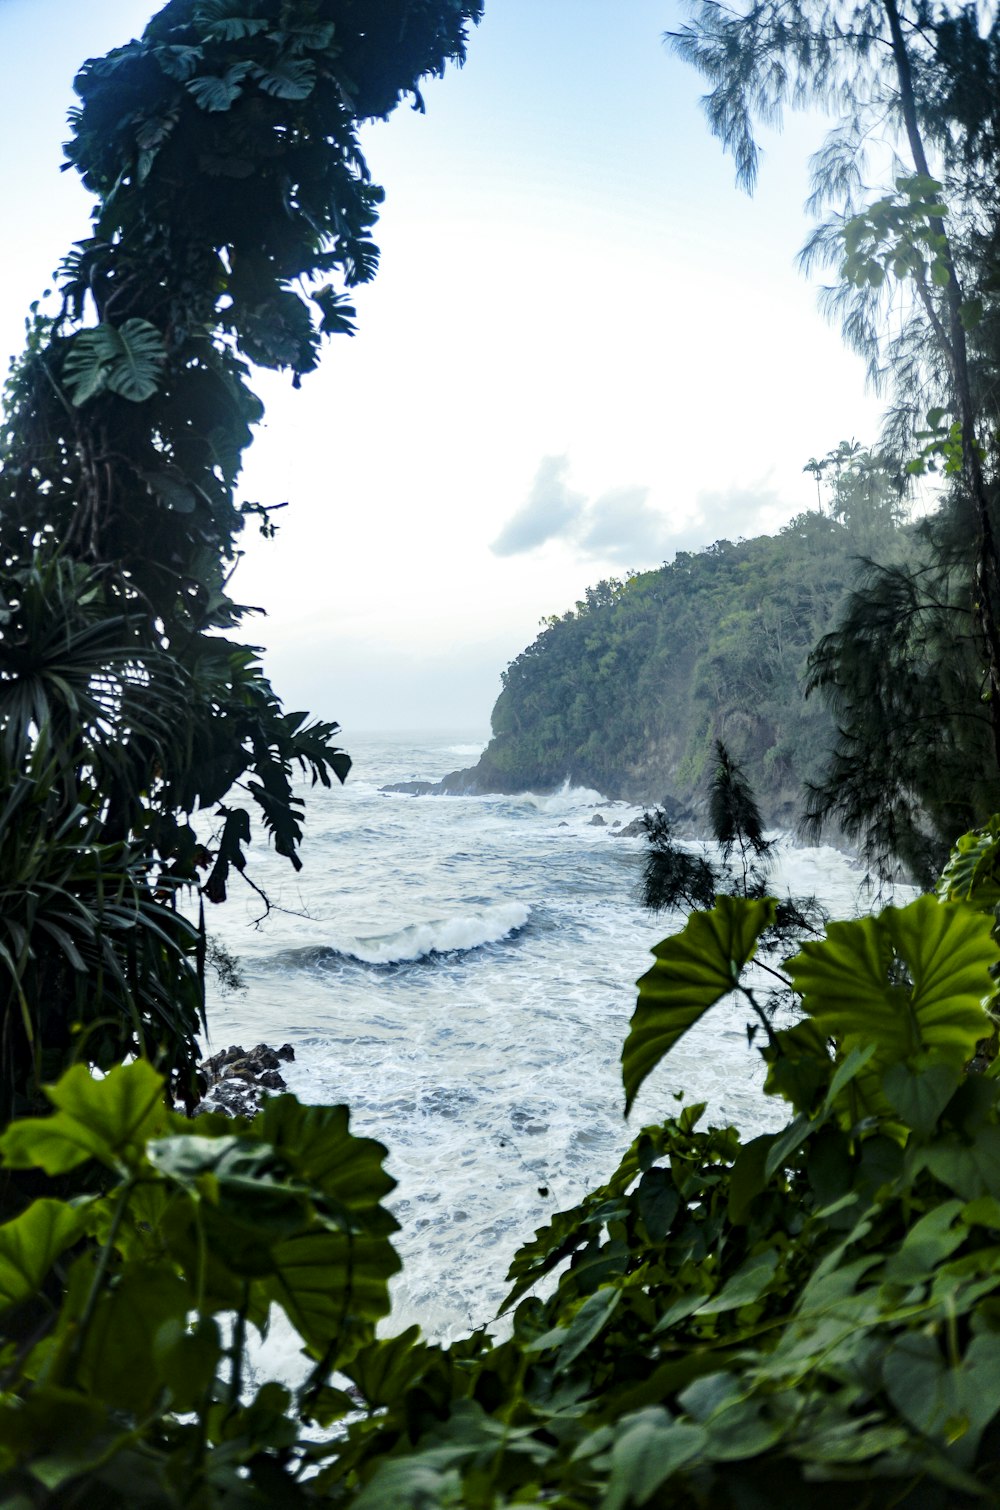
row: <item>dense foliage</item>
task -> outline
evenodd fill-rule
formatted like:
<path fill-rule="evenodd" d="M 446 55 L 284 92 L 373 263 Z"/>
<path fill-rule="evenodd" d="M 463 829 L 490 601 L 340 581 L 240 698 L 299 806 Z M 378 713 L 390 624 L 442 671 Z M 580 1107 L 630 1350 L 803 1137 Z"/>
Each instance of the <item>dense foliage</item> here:
<path fill-rule="evenodd" d="M 818 639 L 834 622 L 863 556 L 898 557 L 908 549 L 909 534 L 897 521 L 899 492 L 883 467 L 870 497 L 860 493 L 849 507 L 833 486 L 828 511 L 805 512 L 775 536 L 717 543 L 700 553 L 682 552 L 661 568 L 598 584 L 568 614 L 549 620 L 534 642 L 508 666 L 493 717 L 493 737 L 473 775 L 483 787 L 511 790 L 557 785 L 567 778 L 614 796 L 685 806 L 702 794 L 719 738 L 746 768 L 768 817 L 789 822 L 796 816 L 801 781 L 818 776 L 833 736 L 832 720 L 818 702 L 804 700 L 808 656 Z"/>
<path fill-rule="evenodd" d="M 372 274 L 375 203 L 353 130 L 462 51 L 475 0 L 172 0 L 139 41 L 84 69 L 73 158 L 100 199 L 94 233 L 66 264 L 61 313 L 36 320 L 11 382 L 2 461 L 3 616 L 0 625 L 0 960 L 4 973 L 0 1155 L 8 1218 L 0 1224 L 0 1506 L 16 1510 L 236 1510 L 317 1505 L 409 1510 L 549 1504 L 565 1510 L 754 1510 L 775 1504 L 942 1510 L 1000 1499 L 1000 1061 L 996 1057 L 1000 817 L 961 836 L 932 897 L 825 928 L 781 966 L 799 1018 L 787 1027 L 759 1013 L 761 956 L 781 919 L 765 883 L 766 838 L 739 764 L 717 744 L 713 820 L 743 876 L 698 872 L 703 908 L 654 950 L 622 1054 L 626 1112 L 650 1075 L 669 1088 L 670 1049 L 735 991 L 765 1030 L 755 1049 L 775 1125 L 747 1141 L 691 1106 L 639 1132 L 611 1179 L 537 1233 L 511 1265 L 510 1333 L 428 1345 L 416 1331 L 375 1339 L 396 1260 L 382 1147 L 351 1135 L 347 1111 L 273 1099 L 252 1122 L 172 1111 L 168 1073 L 190 1070 L 206 957 L 205 931 L 178 918 L 176 887 L 195 882 L 214 901 L 244 863 L 249 814 L 224 799 L 244 776 L 281 852 L 296 860 L 302 817 L 288 785 L 296 761 L 322 780 L 345 770 L 330 727 L 283 713 L 251 650 L 227 638 L 245 613 L 226 592 L 244 511 L 236 502 L 240 457 L 260 408 L 247 386 L 246 360 L 308 372 L 321 334 L 350 321 L 342 288 Z M 938 340 L 960 412 L 921 458 L 943 457 L 957 484 L 931 567 L 978 586 L 973 604 L 908 562 L 881 462 L 844 448 L 809 469 L 834 478 L 831 513 L 803 515 L 776 539 L 729 544 L 592 592 L 510 667 L 491 755 L 500 773 L 518 738 L 537 779 L 648 779 L 632 752 L 648 750 L 662 781 L 693 782 L 723 734 L 773 795 L 814 757 L 821 714 L 789 715 L 809 645 L 841 600 L 855 553 L 888 552 L 812 665 L 816 683 L 837 689 L 848 738 L 886 683 L 845 681 L 857 626 L 882 603 L 889 668 L 917 662 L 911 716 L 954 730 L 919 680 L 971 701 L 977 664 L 993 693 L 989 465 L 952 325 Z M 887 39 L 898 88 L 872 99 L 902 112 L 913 145 L 913 93 L 895 0 L 837 11 L 773 2 L 743 18 L 708 4 L 698 13 L 723 83 L 713 117 L 753 176 L 749 109 L 859 91 Z M 863 311 L 892 241 L 891 276 L 944 289 L 950 314 L 973 231 L 947 232 L 935 189 L 910 180 L 843 231 Z M 997 121 L 981 79 L 994 77 L 995 40 L 924 15 L 910 42 L 928 110 L 963 126 L 943 146 L 945 165 L 986 159 Z M 934 744 L 941 810 L 908 774 L 915 824 L 938 839 L 991 794 L 951 785 L 982 759 L 975 729 L 951 765 Z M 248 1338 L 280 1310 L 301 1338 L 309 1372 L 295 1389 L 251 1377 Z M 220 803 L 214 851 L 196 842 L 190 814 Z M 10 1117 L 45 1081 L 48 1114 Z M 983 301 L 957 319 L 973 333 L 993 317 Z M 569 729 L 584 765 L 555 770 Z M 927 592 L 909 614 L 906 583 Z"/>
<path fill-rule="evenodd" d="M 381 199 L 357 143 L 360 122 L 385 116 L 429 74 L 464 56 L 467 27 L 481 12 L 481 0 L 384 0 L 361 8 L 349 0 L 170 0 L 138 39 L 81 69 L 68 158 L 97 199 L 92 234 L 74 247 L 59 272 L 57 312 L 32 314 L 25 356 L 11 368 L 0 443 L 0 723 L 0 844 L 5 892 L 0 941 L 0 1122 L 38 1097 L 38 1086 L 75 1057 L 108 1068 L 132 1051 L 156 1056 L 191 1100 L 204 993 L 206 930 L 181 923 L 174 906 L 178 886 L 195 885 L 211 903 L 224 900 L 232 871 L 245 872 L 253 808 L 279 851 L 298 867 L 304 808 L 291 783 L 299 771 L 327 785 L 350 767 L 331 723 L 284 710 L 262 671 L 257 650 L 231 636 L 248 613 L 228 592 L 246 517 L 271 532 L 270 507 L 238 498 L 241 457 L 262 414 L 247 364 L 290 370 L 295 384 L 315 366 L 323 336 L 353 329 L 349 290 L 375 275 L 378 251 L 370 236 Z M 218 832 L 206 847 L 190 821 L 199 808 L 216 811 Z"/>
<path fill-rule="evenodd" d="M 995 1500 L 1000 1485 L 1000 1076 L 963 1076 L 963 1066 L 991 1025 L 986 1009 L 1000 965 L 994 930 L 1000 847 L 994 828 L 966 838 L 936 897 L 830 929 L 787 962 L 803 1021 L 768 1036 L 764 1092 L 791 1105 L 787 1122 L 744 1142 L 734 1128 L 700 1128 L 705 1108 L 694 1105 L 639 1133 L 609 1181 L 537 1233 L 511 1265 L 512 1334 L 498 1342 L 482 1330 L 445 1348 L 421 1342 L 416 1329 L 373 1342 L 395 1262 L 379 1146 L 350 1136 L 345 1109 L 312 1110 L 280 1097 L 249 1124 L 208 1116 L 189 1123 L 163 1109 L 160 1078 L 140 1062 L 96 1082 L 79 1066 L 49 1091 L 54 1114 L 13 1123 L 0 1140 L 5 1163 L 80 1181 L 72 1200 L 44 1195 L 0 1232 L 0 1324 L 7 1338 L 0 1398 L 0 1464 L 9 1505 L 206 1510 L 230 1506 L 483 1507 L 745 1507 L 766 1503 L 939 1509 Z M 627 1104 L 677 1041 L 735 988 L 753 1002 L 753 952 L 774 915 L 774 901 L 725 897 L 655 949 L 622 1055 Z M 247 1333 L 276 1305 L 299 1332 L 312 1367 L 297 1391 L 245 1378 Z M 96 1193 L 86 1174 L 96 1163 L 105 1179 Z"/>
<path fill-rule="evenodd" d="M 899 3 L 895 0 L 770 0 L 743 8 L 696 0 L 671 43 L 708 81 L 705 109 L 711 128 L 734 158 L 740 183 L 752 189 L 758 169 L 757 127 L 781 122 L 784 111 L 820 107 L 834 122 L 812 164 L 812 209 L 821 217 L 802 255 L 806 266 L 826 265 L 835 275 L 825 297 L 848 342 L 865 357 L 872 383 L 890 399 L 884 443 L 915 475 L 937 470 L 946 482 L 942 515 L 926 531 L 910 562 L 868 574 L 817 651 L 812 684 L 829 700 L 838 730 L 831 758 L 811 793 L 810 813 L 818 827 L 831 818 L 861 843 L 871 864 L 887 873 L 899 859 L 927 885 L 962 829 L 985 818 L 1000 802 L 1000 560 L 996 538 L 1000 481 L 1000 121 L 1000 25 L 983 7 Z"/>

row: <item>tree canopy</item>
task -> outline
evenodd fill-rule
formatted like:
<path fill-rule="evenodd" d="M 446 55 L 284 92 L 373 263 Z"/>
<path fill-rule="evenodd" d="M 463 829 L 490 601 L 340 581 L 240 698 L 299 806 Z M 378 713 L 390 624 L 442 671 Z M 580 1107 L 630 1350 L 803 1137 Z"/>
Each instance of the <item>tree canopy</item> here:
<path fill-rule="evenodd" d="M 251 386 L 251 364 L 290 372 L 294 384 L 315 367 L 323 337 L 353 331 L 351 289 L 375 276 L 379 254 L 371 235 L 382 197 L 359 148 L 358 127 L 409 98 L 421 108 L 420 79 L 464 58 L 468 27 L 480 17 L 482 0 L 237 0 L 170 0 L 137 39 L 82 67 L 67 157 L 95 198 L 92 233 L 72 248 L 59 271 L 56 312 L 33 308 L 26 349 L 7 382 L 0 446 L 0 540 L 3 616 L 0 632 L 0 786 L 14 794 L 0 816 L 0 847 L 13 894 L 0 933 L 1 1004 L 8 1025 L 0 1044 L 0 1119 L 73 1054 L 107 1067 L 131 1050 L 163 1055 L 191 1096 L 206 967 L 204 929 L 183 923 L 172 904 L 178 885 L 195 885 L 211 903 L 223 900 L 233 871 L 245 872 L 252 811 L 259 813 L 277 850 L 298 867 L 304 808 L 291 783 L 297 771 L 326 785 L 349 770 L 333 723 L 284 709 L 262 671 L 257 648 L 232 637 L 249 613 L 229 592 L 239 536 L 249 518 L 271 533 L 273 505 L 239 498 L 241 461 L 263 409 Z M 218 832 L 207 847 L 190 822 L 199 808 L 216 811 Z M 237 785 L 251 802 L 228 800 Z"/>
<path fill-rule="evenodd" d="M 981 27 L 977 8 L 898 4 L 898 0 L 786 0 L 733 9 L 709 1 L 691 6 L 689 22 L 670 37 L 674 46 L 712 85 L 705 102 L 710 126 L 736 160 L 738 180 L 752 190 L 759 169 L 758 124 L 780 125 L 786 109 L 820 108 L 834 121 L 812 164 L 812 209 L 821 218 L 802 255 L 806 267 L 826 265 L 836 274 L 824 297 L 849 343 L 866 357 L 870 380 L 890 400 L 883 445 L 900 469 L 916 475 L 937 471 L 946 482 L 942 517 L 927 528 L 911 568 L 883 562 L 850 597 L 842 624 L 825 636 L 814 660 L 811 685 L 829 700 L 839 729 L 831 759 L 809 802 L 814 824 L 833 818 L 862 843 L 872 863 L 885 872 L 900 858 L 926 881 L 968 821 L 981 821 L 997 805 L 1000 758 L 1000 562 L 996 542 L 1000 455 L 1000 217 L 997 101 L 1000 96 L 1000 45 L 996 25 Z"/>
<path fill-rule="evenodd" d="M 886 560 L 901 560 L 910 549 L 911 532 L 896 520 L 900 502 L 894 474 L 869 461 L 868 481 L 854 485 L 850 468 L 823 490 L 831 496 L 823 509 L 803 513 L 776 535 L 716 543 L 703 552 L 681 552 L 663 567 L 590 588 L 572 611 L 546 620 L 534 642 L 508 666 L 493 716 L 493 739 L 469 778 L 485 789 L 514 790 L 557 785 L 567 778 L 614 796 L 691 808 L 702 802 L 717 738 L 744 764 L 770 821 L 793 825 L 800 809 L 802 781 L 820 778 L 835 730 L 820 701 L 804 701 L 808 657 L 820 636 L 831 629 L 856 577 L 859 558 L 875 550 Z"/>

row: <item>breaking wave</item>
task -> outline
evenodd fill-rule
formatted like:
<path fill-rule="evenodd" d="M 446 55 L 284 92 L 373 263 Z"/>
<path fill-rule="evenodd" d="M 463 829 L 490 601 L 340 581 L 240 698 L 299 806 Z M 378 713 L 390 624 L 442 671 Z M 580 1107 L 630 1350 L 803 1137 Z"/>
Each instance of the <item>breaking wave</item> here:
<path fill-rule="evenodd" d="M 504 903 L 474 909 L 441 919 L 412 923 L 393 931 L 368 935 L 342 936 L 323 946 L 313 946 L 281 952 L 280 963 L 306 966 L 333 963 L 339 959 L 351 959 L 367 965 L 386 966 L 415 961 L 434 955 L 468 952 L 502 940 L 522 929 L 528 921 L 530 909 L 521 903 Z"/>

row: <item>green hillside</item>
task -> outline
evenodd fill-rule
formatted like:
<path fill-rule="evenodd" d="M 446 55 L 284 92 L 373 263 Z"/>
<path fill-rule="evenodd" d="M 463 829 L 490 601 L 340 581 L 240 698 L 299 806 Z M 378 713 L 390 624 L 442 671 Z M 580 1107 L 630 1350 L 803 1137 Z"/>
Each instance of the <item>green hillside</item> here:
<path fill-rule="evenodd" d="M 547 789 L 566 780 L 634 801 L 696 803 L 715 739 L 721 738 L 750 774 L 770 821 L 788 823 L 798 815 L 802 782 L 818 776 L 831 747 L 833 723 L 820 698 L 804 698 L 807 659 L 819 638 L 832 627 L 864 557 L 895 558 L 905 553 L 911 532 L 892 524 L 893 509 L 838 518 L 819 511 L 802 514 L 774 536 L 716 543 L 700 553 L 682 553 L 658 569 L 598 583 L 572 611 L 550 619 L 532 644 L 509 665 L 492 717 L 493 737 L 468 782 L 486 790 Z"/>

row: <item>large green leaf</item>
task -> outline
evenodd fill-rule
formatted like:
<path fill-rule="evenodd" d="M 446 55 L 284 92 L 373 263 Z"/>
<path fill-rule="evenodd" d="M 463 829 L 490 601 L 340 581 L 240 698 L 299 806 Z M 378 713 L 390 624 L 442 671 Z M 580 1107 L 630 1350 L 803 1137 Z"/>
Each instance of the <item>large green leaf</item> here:
<path fill-rule="evenodd" d="M 114 359 L 117 350 L 113 327 L 102 323 L 95 328 L 79 332 L 73 339 L 62 365 L 62 377 L 69 389 L 73 404 L 79 407 L 106 386 L 106 366 Z"/>
<path fill-rule="evenodd" d="M 375 1211 L 381 1200 L 395 1188 L 395 1182 L 382 1166 L 388 1151 L 383 1144 L 369 1138 L 356 1136 L 349 1131 L 349 1110 L 346 1106 L 318 1107 L 302 1105 L 294 1096 L 285 1095 L 269 1099 L 253 1126 L 298 1177 L 321 1190 L 344 1211 L 356 1214 Z"/>
<path fill-rule="evenodd" d="M 372 1139 L 355 1137 L 349 1130 L 348 1108 L 303 1107 L 291 1095 L 271 1099 L 253 1124 L 253 1131 L 271 1145 L 283 1164 L 314 1191 L 323 1193 L 315 1202 L 324 1217 L 323 1230 L 315 1228 L 272 1245 L 273 1273 L 261 1286 L 268 1299 L 281 1305 L 316 1357 L 335 1345 L 343 1362 L 373 1335 L 374 1322 L 389 1313 L 388 1280 L 401 1266 L 390 1239 L 399 1226 L 381 1202 L 396 1183 L 384 1170 L 385 1147 Z"/>
<path fill-rule="evenodd" d="M 21 1119 L 10 1124 L 0 1140 L 0 1156 L 8 1167 L 23 1169 L 37 1167 L 49 1174 L 61 1174 L 94 1157 L 111 1167 L 139 1152 L 146 1139 L 159 1129 L 168 1114 L 163 1098 L 164 1079 L 145 1061 L 139 1060 L 129 1065 L 114 1067 L 104 1079 L 95 1079 L 84 1065 L 75 1065 L 54 1085 L 44 1089 L 57 1111 L 50 1117 Z"/>
<path fill-rule="evenodd" d="M 0 1310 L 16 1304 L 36 1294 L 53 1262 L 79 1235 L 86 1219 L 86 1210 L 58 1200 L 43 1198 L 37 1200 L 17 1218 L 0 1226 Z"/>
<path fill-rule="evenodd" d="M 103 323 L 94 328 L 79 332 L 73 339 L 62 366 L 62 378 L 69 388 L 72 401 L 78 408 L 96 394 L 106 389 L 134 402 L 141 402 L 157 391 L 160 369 L 167 356 L 161 333 L 148 321 L 133 316 L 118 327 Z"/>
<path fill-rule="evenodd" d="M 107 386 L 113 392 L 133 402 L 140 402 L 151 397 L 157 391 L 160 368 L 167 355 L 160 332 L 151 323 L 139 318 L 133 318 L 126 321 L 116 332 L 118 347 L 115 358 L 108 367 Z"/>
<path fill-rule="evenodd" d="M 253 76 L 263 91 L 280 98 L 299 101 L 308 98 L 315 86 L 316 75 L 315 66 L 310 59 L 286 59 L 277 61 L 269 68 L 256 65 L 251 70 Z"/>
<path fill-rule="evenodd" d="M 388 1281 L 402 1265 L 386 1236 L 315 1229 L 272 1246 L 273 1273 L 255 1284 L 260 1296 L 281 1306 L 315 1358 L 329 1356 L 331 1368 L 338 1367 L 374 1337 L 374 1323 L 389 1313 Z"/>
<path fill-rule="evenodd" d="M 163 1385 L 156 1366 L 158 1334 L 163 1327 L 184 1328 L 195 1298 L 191 1288 L 168 1264 L 125 1263 L 115 1276 L 115 1283 L 102 1291 L 87 1329 L 79 1363 L 78 1381 L 96 1398 L 121 1409 L 145 1412 L 153 1406 Z"/>
<path fill-rule="evenodd" d="M 195 76 L 185 86 L 193 96 L 201 109 L 211 113 L 223 112 L 228 110 L 242 92 L 241 82 L 249 68 L 249 63 L 243 62 L 228 69 L 224 76 L 210 74 Z"/>
<path fill-rule="evenodd" d="M 402 1397 L 405 1391 L 422 1370 L 431 1354 L 430 1346 L 419 1341 L 420 1329 L 416 1324 L 396 1336 L 376 1341 L 364 1348 L 352 1361 L 346 1371 L 353 1382 L 361 1392 L 369 1408 L 388 1406 Z"/>
<path fill-rule="evenodd" d="M 626 1115 L 647 1075 L 680 1038 L 706 1011 L 736 987 L 743 969 L 753 956 L 760 934 L 774 920 L 776 904 L 773 899 L 749 900 L 721 896 L 711 911 L 693 913 L 683 931 L 654 947 L 655 965 L 638 981 L 639 997 L 622 1054 L 623 1078 L 626 1095 Z"/>
<path fill-rule="evenodd" d="M 1000 1408 L 1000 1338 L 987 1333 L 974 1338 L 961 1361 L 949 1367 L 935 1338 L 920 1332 L 905 1333 L 886 1355 L 882 1367 L 887 1394 L 899 1413 L 925 1436 L 951 1447 L 956 1460 L 962 1467 L 970 1467 L 983 1432 Z"/>
<path fill-rule="evenodd" d="M 982 1004 L 992 989 L 989 967 L 998 961 L 998 948 L 991 936 L 991 919 L 961 905 L 943 903 L 924 895 L 903 909 L 887 908 L 880 916 L 829 924 L 824 941 L 806 943 L 787 967 L 807 1013 L 822 1032 L 836 1039 L 843 1051 L 861 1044 L 877 1044 L 876 1064 L 908 1059 L 924 1052 L 960 1067 L 975 1049 L 976 1042 L 990 1032 L 991 1024 Z"/>
<path fill-rule="evenodd" d="M 617 1421 L 611 1456 L 611 1469 L 601 1510 L 624 1510 L 625 1505 L 644 1505 L 667 1479 L 704 1450 L 709 1440 L 703 1426 L 685 1422 L 676 1423 L 662 1407 L 652 1406 Z"/>

